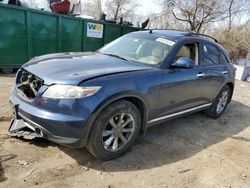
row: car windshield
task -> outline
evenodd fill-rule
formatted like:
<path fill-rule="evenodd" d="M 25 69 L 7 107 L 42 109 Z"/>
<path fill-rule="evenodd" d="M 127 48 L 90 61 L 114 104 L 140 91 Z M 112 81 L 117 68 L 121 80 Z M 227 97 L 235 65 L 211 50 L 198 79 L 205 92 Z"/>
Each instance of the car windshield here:
<path fill-rule="evenodd" d="M 98 51 L 100 53 L 127 60 L 130 61 L 135 61 L 141 63 L 153 65 L 157 65 L 161 63 L 163 59 L 167 56 L 174 45 L 175 43 L 174 41 L 161 37 L 152 37 L 152 34 L 149 38 L 144 35 L 126 35 L 122 37 L 121 37 L 110 43 Z"/>

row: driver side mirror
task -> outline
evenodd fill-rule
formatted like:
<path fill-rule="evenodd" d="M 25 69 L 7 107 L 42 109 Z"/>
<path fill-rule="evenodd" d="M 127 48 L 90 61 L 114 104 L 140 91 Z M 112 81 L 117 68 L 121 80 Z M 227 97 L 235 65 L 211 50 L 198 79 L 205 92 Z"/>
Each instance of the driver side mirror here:
<path fill-rule="evenodd" d="M 171 66 L 171 67 L 176 68 L 193 68 L 195 66 L 195 62 L 191 59 L 187 57 L 181 57 L 177 59 Z"/>

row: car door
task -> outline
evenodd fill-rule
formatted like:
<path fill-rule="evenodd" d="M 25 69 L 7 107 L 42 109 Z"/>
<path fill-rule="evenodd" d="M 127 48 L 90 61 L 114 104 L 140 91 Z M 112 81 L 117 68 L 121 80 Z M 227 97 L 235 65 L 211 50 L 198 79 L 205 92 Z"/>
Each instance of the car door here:
<path fill-rule="evenodd" d="M 221 87 L 225 81 L 225 77 L 228 73 L 228 71 L 226 65 L 221 61 L 221 57 L 220 52 L 216 46 L 214 44 L 206 42 L 203 42 L 200 46 L 201 56 L 200 63 L 200 67 L 203 67 L 205 71 L 204 84 L 204 89 L 202 93 L 202 94 L 206 99 L 208 102 L 212 102 L 212 101 L 215 97 L 219 91 Z"/>
<path fill-rule="evenodd" d="M 195 56 L 196 65 L 192 68 L 175 68 L 163 69 L 164 74 L 161 85 L 160 90 L 160 96 L 158 100 L 157 117 L 161 117 L 178 112 L 185 111 L 185 110 L 204 105 L 206 102 L 201 93 L 203 92 L 204 86 L 203 79 L 204 81 L 204 67 L 198 66 L 199 58 L 199 43 L 193 43 L 191 43 L 195 45 L 196 52 L 192 52 Z M 184 44 L 176 54 L 176 59 L 181 49 L 188 44 Z"/>

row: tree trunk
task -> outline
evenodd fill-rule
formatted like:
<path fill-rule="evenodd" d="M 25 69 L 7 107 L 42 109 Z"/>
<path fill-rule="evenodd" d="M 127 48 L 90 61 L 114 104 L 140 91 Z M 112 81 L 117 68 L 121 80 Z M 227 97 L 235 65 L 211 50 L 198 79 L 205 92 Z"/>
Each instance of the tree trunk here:
<path fill-rule="evenodd" d="M 114 20 L 117 21 L 119 11 L 120 7 L 121 6 L 117 5 L 117 8 L 114 15 Z"/>
<path fill-rule="evenodd" d="M 97 0 L 98 9 L 98 13 L 100 17 L 102 14 L 103 13 L 101 0 Z"/>
<path fill-rule="evenodd" d="M 229 32 L 232 28 L 232 6 L 234 2 L 234 0 L 232 0 L 230 1 L 229 10 L 229 21 L 228 30 Z"/>

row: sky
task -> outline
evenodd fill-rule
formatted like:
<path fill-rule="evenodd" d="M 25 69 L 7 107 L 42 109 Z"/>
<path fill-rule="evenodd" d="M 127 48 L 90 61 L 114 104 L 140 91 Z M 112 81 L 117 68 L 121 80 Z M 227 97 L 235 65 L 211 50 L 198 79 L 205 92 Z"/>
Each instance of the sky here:
<path fill-rule="evenodd" d="M 141 15 L 145 16 L 147 13 L 151 11 L 152 12 L 159 12 L 160 10 L 160 6 L 155 3 L 156 2 L 160 0 L 134 0 L 132 1 L 136 1 L 142 6 L 138 7 L 138 10 L 140 14 Z M 89 2 L 94 0 L 81 0 L 81 2 Z M 103 5 L 104 5 L 105 1 L 106 0 L 101 0 Z M 42 0 L 37 0 L 40 1 Z"/>
<path fill-rule="evenodd" d="M 158 3 L 155 2 L 155 0 L 137 0 L 140 5 L 141 5 L 138 9 L 140 13 L 141 14 L 145 15 L 147 13 L 151 11 L 154 12 L 159 12 L 160 10 L 160 6 L 156 4 Z"/>
<path fill-rule="evenodd" d="M 144 16 L 148 14 L 146 13 L 152 12 L 156 13 L 160 11 L 160 7 L 156 2 L 160 0 L 134 0 L 132 1 L 137 1 L 140 6 L 136 9 L 138 10 L 140 15 Z M 105 4 L 105 0 L 101 0 L 103 5 Z M 87 2 L 89 1 L 93 1 L 91 0 L 81 0 Z"/>

